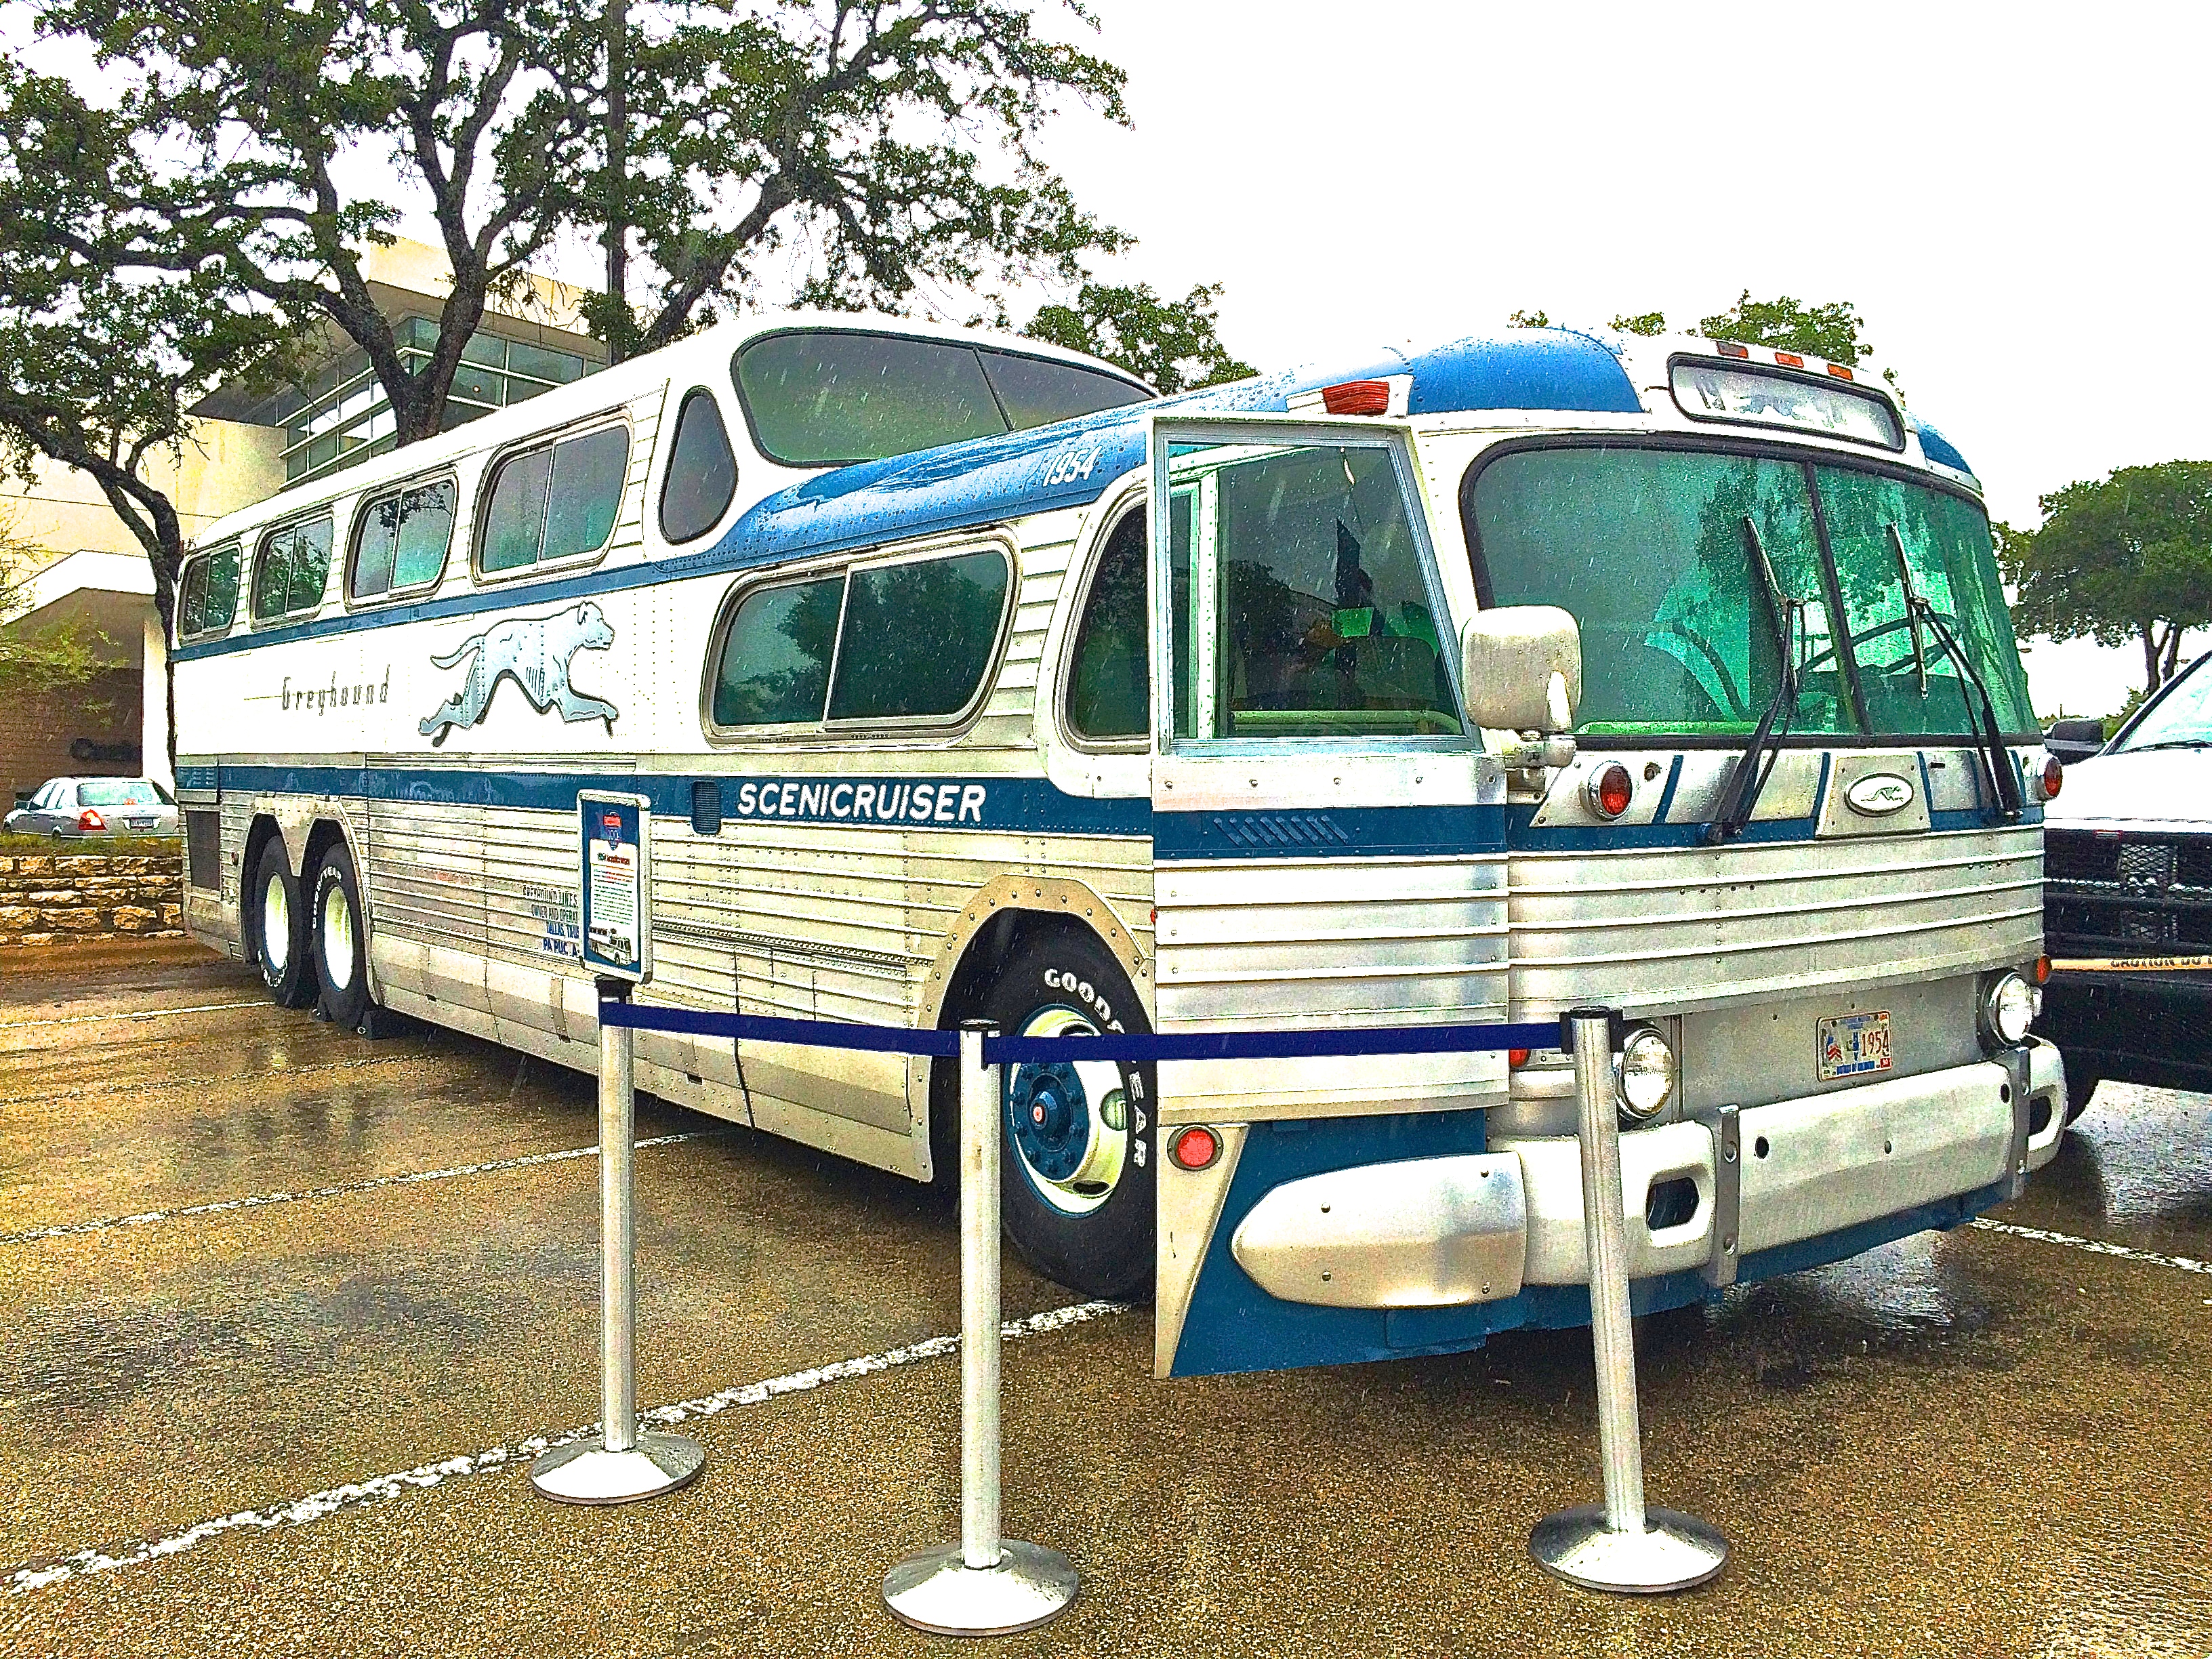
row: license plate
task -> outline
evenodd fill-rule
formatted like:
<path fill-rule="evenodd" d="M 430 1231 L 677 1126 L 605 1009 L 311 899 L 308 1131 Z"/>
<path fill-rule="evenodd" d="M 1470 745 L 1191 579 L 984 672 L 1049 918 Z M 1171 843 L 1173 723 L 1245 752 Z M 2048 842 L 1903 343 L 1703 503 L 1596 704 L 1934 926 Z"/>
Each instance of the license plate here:
<path fill-rule="evenodd" d="M 1892 1066 L 1890 1016 L 1887 1011 L 1822 1018 L 1818 1024 L 1818 1075 L 1821 1081 L 1881 1073 Z"/>
<path fill-rule="evenodd" d="M 152 817 L 126 818 L 124 824 L 128 830 L 148 830 L 152 828 L 155 821 Z"/>

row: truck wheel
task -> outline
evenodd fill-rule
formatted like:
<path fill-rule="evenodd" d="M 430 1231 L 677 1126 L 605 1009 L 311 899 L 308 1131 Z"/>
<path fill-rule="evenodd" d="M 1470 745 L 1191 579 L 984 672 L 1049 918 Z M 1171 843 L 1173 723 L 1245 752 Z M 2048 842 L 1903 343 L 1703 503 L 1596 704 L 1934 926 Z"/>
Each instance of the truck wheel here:
<path fill-rule="evenodd" d="M 1085 1060 L 1011 1066 L 1003 1069 L 1001 1181 L 1003 1229 L 1018 1255 L 1036 1271 L 1086 1296 L 1118 1300 L 1147 1297 L 1154 1278 L 1158 1094 L 1152 1065 Z M 1034 938 L 1012 953 L 975 1011 L 1006 1035 L 1048 1036 L 1148 1032 L 1149 1022 L 1118 961 L 1088 933 L 1056 930 Z M 956 1068 L 940 1062 L 932 1073 L 953 1086 L 933 1089 L 933 1102 L 946 1170 L 957 1171 L 957 1107 Z"/>
<path fill-rule="evenodd" d="M 295 1009 L 307 1007 L 315 998 L 316 984 L 309 954 L 308 921 L 297 880 L 291 875 L 281 841 L 272 836 L 264 845 L 255 866 L 247 941 L 266 985 L 277 1006 Z"/>
<path fill-rule="evenodd" d="M 2069 1066 L 2067 1073 L 2067 1101 L 2065 1109 L 2065 1124 L 2070 1126 L 2086 1111 L 2102 1079 L 2094 1073 L 2078 1073 Z"/>
<path fill-rule="evenodd" d="M 368 982 L 366 952 L 367 938 L 355 868 L 347 847 L 338 842 L 324 856 L 316 872 L 312 908 L 315 971 L 319 983 L 319 1000 L 323 1015 L 336 1026 L 358 1032 L 367 1024 L 373 1006 Z"/>

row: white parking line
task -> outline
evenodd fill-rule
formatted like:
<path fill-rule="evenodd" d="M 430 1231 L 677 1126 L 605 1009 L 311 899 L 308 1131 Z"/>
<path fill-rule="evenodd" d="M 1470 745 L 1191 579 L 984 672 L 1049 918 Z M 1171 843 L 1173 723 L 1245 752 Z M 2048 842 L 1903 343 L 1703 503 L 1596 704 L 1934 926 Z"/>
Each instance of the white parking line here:
<path fill-rule="evenodd" d="M 2212 1274 L 2212 1262 L 2184 1257 L 2166 1255 L 2083 1237 L 1978 1218 L 1969 1224 L 1976 1228 L 2042 1243 L 2057 1244 L 2099 1255 L 2201 1274 Z"/>
<path fill-rule="evenodd" d="M 144 1021 L 173 1016 L 263 1007 L 275 1011 L 273 1004 L 264 998 L 234 1002 L 141 1011 L 86 1015 L 48 1019 L 0 1022 L 0 1030 L 53 1027 L 84 1023 L 97 1023 L 119 1020 Z"/>
<path fill-rule="evenodd" d="M 260 1509 L 205 1520 L 176 1533 L 117 1547 L 113 1552 L 89 1548 L 47 1563 L 17 1569 L 6 1580 L 8 1592 L 19 1596 L 67 1581 L 174 1555 L 231 1531 L 268 1531 L 307 1524 L 332 1514 L 461 1478 L 526 1463 L 547 1449 L 572 1442 L 598 1429 L 595 1423 L 550 1437 L 535 1437 L 326 1489 Z M 951 1354 L 958 1350 L 957 1335 L 939 1335 L 917 1343 L 738 1387 L 645 1412 L 643 1420 L 659 1425 L 672 1425 Z M 1003 1322 L 1002 1335 L 1008 1340 L 1043 1334 L 1126 1310 L 1127 1304 L 1091 1301 Z"/>
<path fill-rule="evenodd" d="M 84 1235 L 115 1229 L 140 1227 L 182 1218 L 361 1193 L 382 1188 L 409 1185 L 599 1156 L 598 1146 L 491 1160 L 462 1166 L 380 1176 L 299 1191 L 280 1191 L 162 1210 L 46 1225 L 0 1236 L 0 1246 L 57 1237 Z M 643 1139 L 635 1142 L 635 1148 L 642 1149 L 678 1144 L 718 1134 L 720 1130 L 702 1130 Z"/>

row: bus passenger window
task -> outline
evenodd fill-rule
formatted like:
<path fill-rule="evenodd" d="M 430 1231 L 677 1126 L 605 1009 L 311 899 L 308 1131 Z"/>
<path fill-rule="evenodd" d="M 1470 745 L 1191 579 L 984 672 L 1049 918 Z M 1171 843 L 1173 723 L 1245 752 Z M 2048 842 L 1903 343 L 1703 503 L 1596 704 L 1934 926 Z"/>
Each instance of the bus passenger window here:
<path fill-rule="evenodd" d="M 994 658 L 1009 586 L 1006 556 L 994 550 L 854 570 L 851 574 L 828 718 L 831 720 L 935 719 L 956 715 L 971 702 Z"/>
<path fill-rule="evenodd" d="M 710 707 L 713 725 L 721 728 L 820 721 L 823 714 L 844 586 L 842 575 L 756 589 L 743 599 L 727 626 L 719 656 Z"/>
<path fill-rule="evenodd" d="M 1176 447 L 1170 477 L 1194 484 L 1194 538 L 1177 534 L 1173 549 L 1177 599 L 1176 652 L 1176 680 L 1194 707 L 1176 711 L 1177 732 L 1209 738 L 1458 735 L 1462 731 L 1422 557 L 1389 449 L 1344 444 L 1264 450 Z"/>
<path fill-rule="evenodd" d="M 504 459 L 495 473 L 485 510 L 478 568 L 487 574 L 596 553 L 607 544 L 616 523 L 628 466 L 629 441 L 626 427 L 611 425 Z"/>
<path fill-rule="evenodd" d="M 696 386 L 685 395 L 678 415 L 659 507 L 663 538 L 673 544 L 692 540 L 712 529 L 729 507 L 737 486 L 737 465 L 724 424 L 711 392 Z"/>
<path fill-rule="evenodd" d="M 1142 511 L 1127 514 L 1115 527 L 1098 562 L 1070 655 L 1065 706 L 1068 727 L 1076 736 L 1097 741 L 1141 737 L 1147 732 L 1150 713 L 1148 653 L 1146 638 L 1146 535 Z"/>
<path fill-rule="evenodd" d="M 176 632 L 179 641 L 204 631 L 204 605 L 207 580 L 207 560 L 202 558 L 192 561 L 185 566 L 180 582 L 176 605 Z"/>
<path fill-rule="evenodd" d="M 332 536 L 332 520 L 327 514 L 312 520 L 279 528 L 264 538 L 256 565 L 252 591 L 252 613 L 256 622 L 312 612 L 320 605 L 327 575 Z"/>
<path fill-rule="evenodd" d="M 357 600 L 434 584 L 442 575 L 453 527 L 455 486 L 451 480 L 441 480 L 383 495 L 369 503 L 362 513 L 352 565 L 350 596 Z"/>

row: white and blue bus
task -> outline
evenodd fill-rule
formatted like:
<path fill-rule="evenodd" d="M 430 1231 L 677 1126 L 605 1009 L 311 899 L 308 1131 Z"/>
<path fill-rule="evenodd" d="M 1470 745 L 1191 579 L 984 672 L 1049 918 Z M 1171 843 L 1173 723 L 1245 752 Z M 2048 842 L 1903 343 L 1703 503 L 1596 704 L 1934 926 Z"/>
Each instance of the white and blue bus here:
<path fill-rule="evenodd" d="M 1118 369 L 1026 342 L 896 320 L 792 313 L 721 326 L 443 435 L 298 486 L 214 526 L 184 568 L 174 655 L 191 931 L 257 965 L 276 1000 L 364 1029 L 386 1007 L 584 1069 L 596 1064 L 595 993 L 576 965 L 577 791 L 641 792 L 653 813 L 653 1004 L 933 1029 L 981 1017 L 1012 1033 L 1245 1031 L 1543 1020 L 1576 1005 L 1615 1007 L 1631 1269 L 1638 1310 L 1671 1307 L 1978 1213 L 2054 1154 L 2064 1124 L 2059 1056 L 2027 1036 L 2040 960 L 2041 804 L 2059 781 L 2037 735 L 1976 483 L 1957 451 L 1852 369 L 1753 346 L 1527 331 L 1159 399 Z M 1153 1297 L 1162 1375 L 1459 1351 L 1499 1330 L 1589 1318 L 1571 1066 L 1556 1048 L 1495 1054 L 1008 1067 L 1005 1212 L 1010 1241 L 1042 1273 L 1091 1295 Z M 951 1065 L 876 1054 L 641 1033 L 641 1088 L 921 1181 L 949 1169 Z"/>

